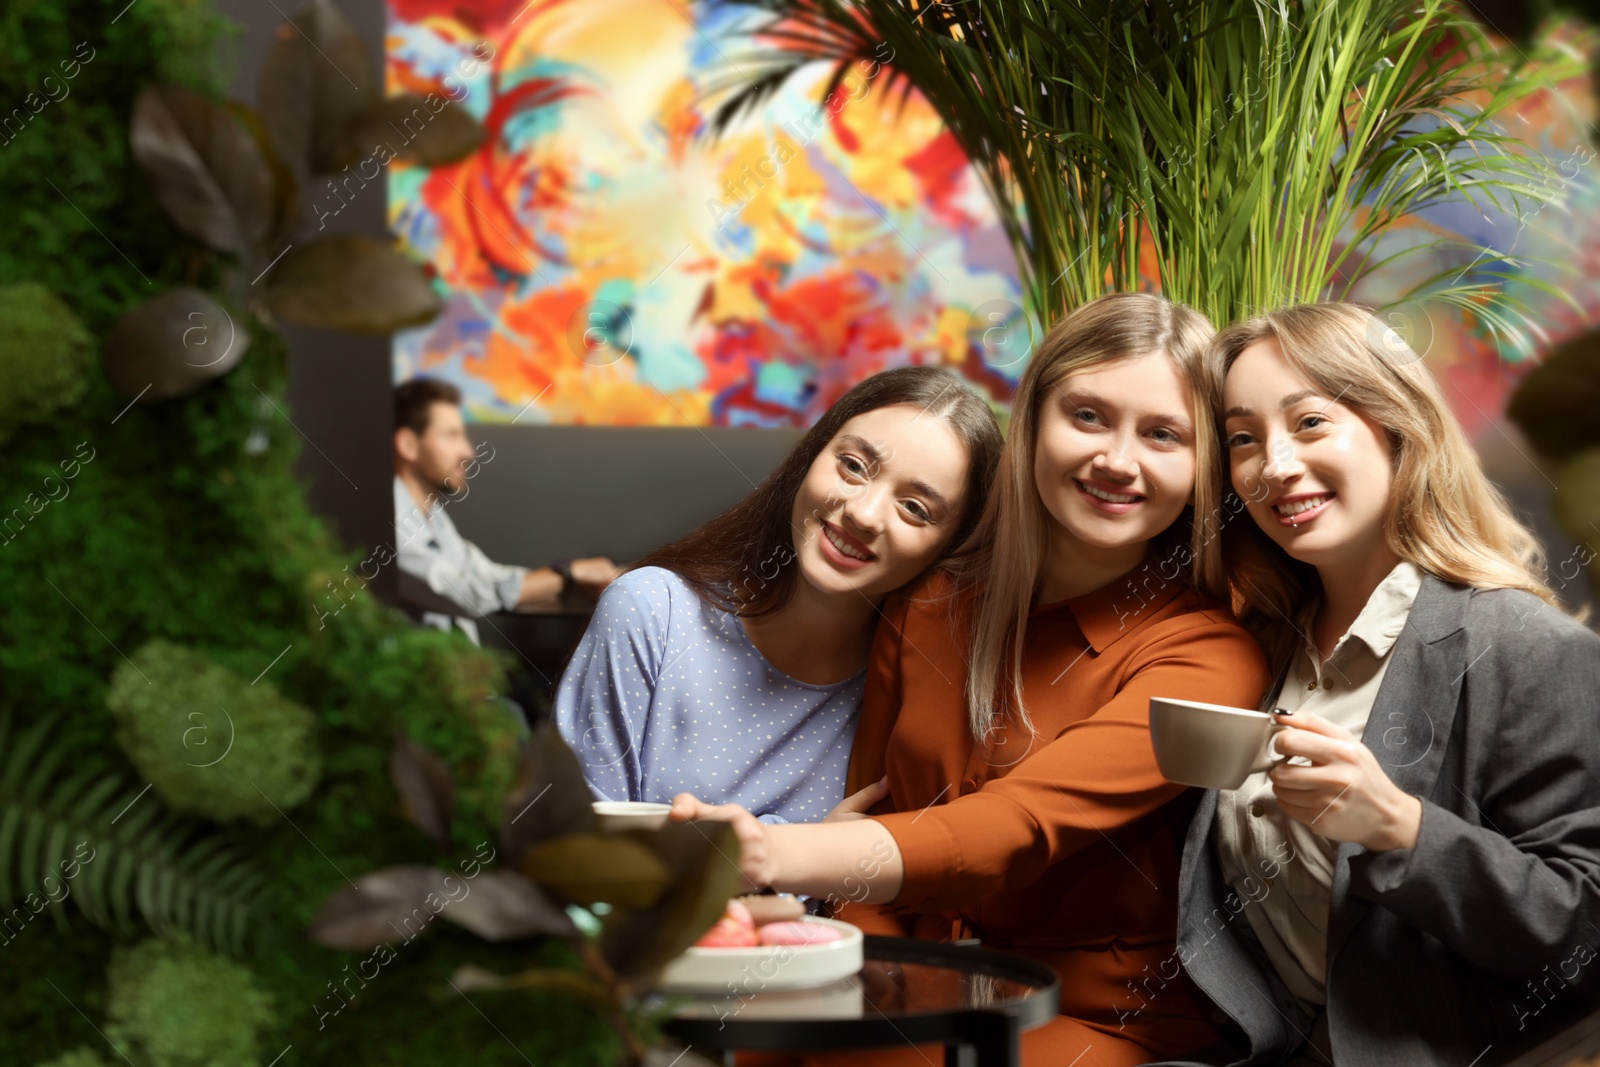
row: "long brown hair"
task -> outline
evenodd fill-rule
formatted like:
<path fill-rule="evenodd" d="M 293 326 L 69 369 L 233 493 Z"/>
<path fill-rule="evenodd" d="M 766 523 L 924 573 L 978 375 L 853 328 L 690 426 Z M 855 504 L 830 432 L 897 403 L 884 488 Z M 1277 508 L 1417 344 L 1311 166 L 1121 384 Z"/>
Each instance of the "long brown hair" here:
<path fill-rule="evenodd" d="M 1212 580 L 1194 571 L 1202 529 L 1194 516 L 1215 514 L 1222 490 L 1214 427 L 1208 411 L 1202 356 L 1215 328 L 1198 312 L 1152 293 L 1112 293 L 1083 305 L 1055 324 L 1041 341 L 1019 383 L 995 487 L 972 542 L 981 548 L 960 561 L 958 589 L 985 588 L 976 605 L 966 689 L 972 735 L 983 740 L 1003 707 L 1031 734 L 1032 724 L 1024 706 L 1021 683 L 1022 650 L 1028 616 L 1043 567 L 1052 521 L 1036 488 L 1033 466 L 1041 406 L 1054 387 L 1069 373 L 1116 360 L 1162 353 L 1177 367 L 1191 390 L 1197 456 L 1194 503 L 1153 544 L 1176 554 L 1180 579 L 1199 584 L 1214 595 L 1225 594 L 1219 570 Z"/>
<path fill-rule="evenodd" d="M 960 549 L 970 536 L 986 499 L 1001 449 L 1001 435 L 993 412 L 985 400 L 950 371 L 919 365 L 880 372 L 851 388 L 810 428 L 763 484 L 731 508 L 684 537 L 642 558 L 636 567 L 655 566 L 673 570 L 704 599 L 728 611 L 751 618 L 778 612 L 791 598 L 797 577 L 791 517 L 795 498 L 813 462 L 850 419 L 877 409 L 906 403 L 947 424 L 967 450 L 968 466 L 961 517 L 945 550 L 946 556 Z"/>
<path fill-rule="evenodd" d="M 1479 588 L 1517 588 L 1560 606 L 1545 583 L 1541 547 L 1482 471 L 1477 455 L 1445 402 L 1438 385 L 1418 355 L 1366 308 L 1344 302 L 1296 305 L 1232 325 L 1218 335 L 1207 357 L 1216 425 L 1222 427 L 1222 387 L 1229 369 L 1247 346 L 1275 337 L 1288 364 L 1323 396 L 1333 397 L 1384 427 L 1390 443 L 1394 478 L 1383 523 L 1388 547 L 1396 556 L 1443 580 Z M 1275 672 L 1292 660 L 1299 643 L 1291 619 L 1323 594 L 1318 572 L 1309 564 L 1291 558 L 1253 520 L 1230 523 L 1214 548 L 1231 584 L 1240 618 L 1262 645 Z"/>

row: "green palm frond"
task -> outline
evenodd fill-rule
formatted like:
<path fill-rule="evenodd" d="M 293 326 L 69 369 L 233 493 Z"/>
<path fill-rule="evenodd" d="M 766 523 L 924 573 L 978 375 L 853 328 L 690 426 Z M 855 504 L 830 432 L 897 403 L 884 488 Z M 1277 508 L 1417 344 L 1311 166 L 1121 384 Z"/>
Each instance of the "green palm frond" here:
<path fill-rule="evenodd" d="M 1500 125 L 1514 105 L 1580 71 L 1576 56 L 1550 48 L 1529 57 L 1501 54 L 1476 23 L 1452 15 L 1439 0 L 1414 5 L 1384 0 L 1288 7 L 1214 35 L 1207 46 L 1188 49 L 1170 79 L 1195 89 L 1191 103 L 1177 109 L 1190 137 L 1178 145 L 1195 159 L 1193 188 L 1163 191 L 1152 230 L 1161 246 L 1163 289 L 1222 320 L 1297 301 L 1344 297 L 1370 272 L 1418 256 L 1489 266 L 1467 285 L 1456 284 L 1472 273 L 1460 267 L 1427 276 L 1398 298 L 1430 300 L 1468 310 L 1496 334 L 1519 334 L 1520 311 L 1492 267 L 1512 250 L 1486 248 L 1458 237 L 1433 236 L 1393 251 L 1381 241 L 1398 220 L 1451 200 L 1493 214 L 1518 218 L 1560 195 L 1545 179 L 1551 164 Z M 1199 223 L 1186 233 L 1180 214 Z"/>
<path fill-rule="evenodd" d="M 104 929 L 130 935 L 144 926 L 161 935 L 178 928 L 214 950 L 238 954 L 248 949 L 264 904 L 265 877 L 223 834 L 166 812 L 158 801 L 97 762 L 78 759 L 69 748 L 49 742 L 56 719 L 47 716 L 24 729 L 15 729 L 10 713 L 0 716 L 0 906 L 5 940 L 26 934 L 25 926 L 51 911 L 59 927 L 66 928 L 60 905 L 71 899 L 90 921 Z"/>
<path fill-rule="evenodd" d="M 745 107 L 809 62 L 826 61 L 839 72 L 889 56 L 883 80 L 887 94 L 916 87 L 971 158 L 1018 253 L 1029 310 L 1045 319 L 1101 293 L 1138 285 L 1141 251 L 1153 248 L 1163 291 L 1221 322 L 1279 304 L 1340 296 L 1385 261 L 1447 250 L 1465 264 L 1506 254 L 1440 235 L 1397 253 L 1380 242 L 1398 220 L 1440 202 L 1457 201 L 1516 215 L 1561 196 L 1548 162 L 1499 125 L 1518 103 L 1583 70 L 1578 49 L 1547 45 L 1503 55 L 1475 22 L 1455 16 L 1442 0 L 1183 0 L 1161 4 L 1120 0 L 752 0 L 766 16 L 753 30 L 758 46 L 739 61 Z M 1461 285 L 1459 276 L 1429 277 L 1405 295 L 1469 309 L 1491 328 L 1515 332 L 1520 312 L 1490 270 Z"/>
<path fill-rule="evenodd" d="M 974 165 L 1018 254 L 1031 307 L 1047 309 L 1104 287 L 1108 275 L 1116 288 L 1134 284 L 1138 271 L 1137 211 L 1142 167 L 1149 155 L 1137 112 L 1117 104 L 1152 77 L 1125 40 L 1130 32 L 1157 48 L 1173 47 L 1190 4 L 1158 5 L 1118 0 L 1091 8 L 1060 2 L 974 0 L 915 6 L 903 0 L 755 0 L 770 19 L 754 33 L 762 47 L 738 59 L 739 79 L 729 79 L 730 103 L 750 94 L 746 84 L 762 85 L 818 60 L 835 64 L 835 78 L 882 65 L 885 95 L 916 89 L 933 107 Z"/>

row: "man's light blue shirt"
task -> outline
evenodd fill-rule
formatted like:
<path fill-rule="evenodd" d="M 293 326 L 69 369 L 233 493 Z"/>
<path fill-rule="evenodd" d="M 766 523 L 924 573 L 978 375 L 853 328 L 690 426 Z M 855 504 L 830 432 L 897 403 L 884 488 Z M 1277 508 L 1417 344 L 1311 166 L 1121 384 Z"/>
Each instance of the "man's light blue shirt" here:
<path fill-rule="evenodd" d="M 527 568 L 492 562 L 477 546 L 463 539 L 449 517 L 442 499 L 433 497 L 427 516 L 422 515 L 402 478 L 394 476 L 395 542 L 402 579 L 402 597 L 418 583 L 433 596 L 411 596 L 412 600 L 441 608 L 453 608 L 453 615 L 437 609 L 423 612 L 424 623 L 448 631 L 454 625 L 479 642 L 475 618 L 498 610 L 515 610 Z"/>

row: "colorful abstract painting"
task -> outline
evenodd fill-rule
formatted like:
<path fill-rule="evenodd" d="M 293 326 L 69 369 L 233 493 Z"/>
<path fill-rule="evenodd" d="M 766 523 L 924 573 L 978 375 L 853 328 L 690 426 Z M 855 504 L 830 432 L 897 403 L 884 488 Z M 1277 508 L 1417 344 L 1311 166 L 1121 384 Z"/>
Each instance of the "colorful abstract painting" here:
<path fill-rule="evenodd" d="M 426 373 L 460 386 L 473 419 L 534 424 L 806 426 L 853 384 L 882 369 L 911 364 L 949 364 L 1003 405 L 1021 371 L 1027 351 L 980 341 L 1020 314 L 1015 260 L 973 170 L 925 102 L 873 90 L 879 63 L 861 64 L 832 97 L 824 98 L 827 69 L 794 79 L 718 139 L 706 136 L 714 88 L 737 76 L 751 11 L 736 5 L 650 0 L 389 0 L 388 88 L 449 95 L 482 122 L 489 133 L 482 149 L 457 164 L 433 168 L 391 166 L 389 219 L 410 253 L 431 266 L 446 309 L 435 322 L 395 337 L 395 380 Z"/>
<path fill-rule="evenodd" d="M 822 107 L 826 69 L 792 80 L 720 139 L 706 136 L 713 87 L 740 76 L 750 9 L 713 0 L 388 0 L 389 91 L 442 92 L 483 122 L 489 135 L 482 149 L 459 163 L 432 169 L 391 164 L 389 220 L 410 253 L 433 269 L 446 309 L 435 322 L 395 337 L 394 379 L 428 373 L 461 386 L 472 419 L 527 424 L 805 426 L 851 385 L 884 368 L 915 363 L 951 365 L 1003 407 L 1028 356 L 1014 258 L 974 172 L 925 101 L 874 91 L 878 64 L 863 64 Z M 1459 267 L 1463 279 L 1504 275 L 1539 310 L 1525 345 L 1509 345 L 1469 317 L 1435 306 L 1401 306 L 1391 318 L 1427 360 L 1474 439 L 1502 435 L 1507 396 L 1543 350 L 1582 329 L 1600 302 L 1594 235 L 1600 215 L 1587 117 L 1596 104 L 1585 78 L 1530 101 L 1509 118 L 1517 133 L 1548 156 L 1562 201 L 1529 214 L 1480 204 L 1445 203 L 1390 228 L 1377 257 L 1444 235 L 1504 253 L 1455 263 L 1448 252 L 1425 252 L 1362 280 L 1350 296 L 1371 305 L 1390 305 L 1428 275 Z M 1571 294 L 1576 307 L 1526 285 L 1537 278 Z"/>

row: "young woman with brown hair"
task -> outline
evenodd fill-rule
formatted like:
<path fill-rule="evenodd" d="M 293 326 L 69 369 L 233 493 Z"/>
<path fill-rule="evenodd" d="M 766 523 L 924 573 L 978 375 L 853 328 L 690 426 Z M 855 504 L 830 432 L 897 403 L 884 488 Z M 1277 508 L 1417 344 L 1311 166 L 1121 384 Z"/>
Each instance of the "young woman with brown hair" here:
<path fill-rule="evenodd" d="M 745 878 L 754 884 L 850 901 L 841 916 L 869 930 L 940 939 L 980 937 L 985 945 L 1045 961 L 1061 976 L 1061 1013 L 1051 1024 L 1023 1035 L 1025 1064 L 1124 1067 L 1208 1045 L 1216 1039 L 1206 1005 L 1173 963 L 1180 844 L 1191 808 L 1158 772 L 1148 736 L 1151 696 L 1254 705 L 1268 679 L 1260 650 L 1194 570 L 1220 507 L 1220 475 L 1200 360 L 1214 331 L 1201 315 L 1151 294 L 1103 296 L 1064 317 L 1040 343 L 1019 385 L 998 477 L 970 553 L 887 606 L 874 648 L 850 773 L 852 790 L 887 777 L 890 795 L 865 817 L 817 826 L 766 826 L 736 808 L 679 797 L 673 816 L 730 820 L 740 833 Z M 874 1064 L 935 1062 L 937 1050 L 877 1050 L 860 1058 Z"/>
<path fill-rule="evenodd" d="M 684 538 L 649 555 L 608 588 L 557 690 L 556 723 L 583 763 L 592 789 L 601 799 L 666 802 L 683 790 L 742 805 L 771 822 L 821 820 L 839 803 L 864 684 L 864 669 L 884 597 L 912 581 L 965 541 L 980 514 L 1000 448 L 999 430 L 988 404 L 949 371 L 912 366 L 875 375 L 851 389 L 804 435 L 765 483 L 737 505 Z"/>

